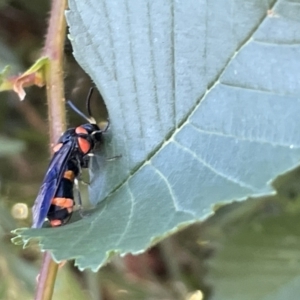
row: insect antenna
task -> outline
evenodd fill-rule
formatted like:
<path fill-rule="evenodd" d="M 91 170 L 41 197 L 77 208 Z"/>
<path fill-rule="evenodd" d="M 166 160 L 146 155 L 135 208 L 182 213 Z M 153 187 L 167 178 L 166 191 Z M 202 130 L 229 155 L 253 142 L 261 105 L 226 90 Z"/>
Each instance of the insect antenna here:
<path fill-rule="evenodd" d="M 86 120 L 90 123 L 92 124 L 96 124 L 96 122 L 94 118 L 92 117 L 91 112 L 90 105 L 90 101 L 94 88 L 92 88 L 94 87 L 90 88 L 87 98 L 86 103 L 87 108 L 88 116 L 87 116 L 82 112 L 69 100 L 68 99 L 67 103 L 75 112 Z"/>
<path fill-rule="evenodd" d="M 94 87 L 91 87 L 87 96 L 86 103 L 86 107 L 88 114 L 89 117 L 94 120 L 94 119 L 91 112 L 90 102 L 94 89 Z"/>

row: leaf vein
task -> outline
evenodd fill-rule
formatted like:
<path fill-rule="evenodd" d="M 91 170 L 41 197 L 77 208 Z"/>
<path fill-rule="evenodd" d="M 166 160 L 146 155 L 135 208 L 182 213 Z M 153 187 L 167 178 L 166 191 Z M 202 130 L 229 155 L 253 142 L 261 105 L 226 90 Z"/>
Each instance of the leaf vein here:
<path fill-rule="evenodd" d="M 172 105 L 173 111 L 172 116 L 174 117 L 173 122 L 173 126 L 176 126 L 176 81 L 175 59 L 175 30 L 174 17 L 175 19 L 174 12 L 174 1 L 175 0 L 171 1 L 171 28 L 170 32 L 171 38 L 171 51 L 172 69 L 171 73 L 172 79 L 172 86 L 173 98 Z"/>
<path fill-rule="evenodd" d="M 256 139 L 256 140 L 248 138 L 242 136 L 238 136 L 229 134 L 222 132 L 212 131 L 204 129 L 202 129 L 196 126 L 195 124 L 191 123 L 189 124 L 194 127 L 197 131 L 205 134 L 219 136 L 234 139 L 236 139 L 240 141 L 245 141 L 253 143 L 266 144 L 267 144 L 274 147 L 282 147 L 291 148 L 291 144 L 279 143 L 276 144 L 270 141 L 262 139 Z M 300 147 L 300 146 L 293 144 L 293 149 L 299 149 Z"/>
<path fill-rule="evenodd" d="M 220 82 L 221 85 L 233 88 L 245 90 L 250 91 L 255 91 L 276 96 L 285 96 L 289 97 L 294 96 L 298 97 L 298 95 L 283 93 L 277 92 L 273 92 L 270 90 L 264 89 L 266 90 L 261 89 L 253 88 L 248 87 L 234 84 L 228 83 L 221 81 Z"/>
<path fill-rule="evenodd" d="M 201 163 L 203 165 L 209 169 L 216 174 L 225 179 L 228 181 L 230 181 L 235 184 L 239 185 L 240 187 L 249 189 L 253 191 L 254 191 L 258 190 L 253 186 L 249 185 L 244 182 L 237 179 L 233 177 L 223 173 L 218 170 L 211 165 L 203 159 L 202 159 L 198 156 L 194 152 L 187 148 L 183 145 L 178 142 L 179 141 L 174 140 L 174 144 L 175 143 L 183 150 L 188 153 Z"/>
<path fill-rule="evenodd" d="M 128 5 L 128 1 L 125 1 L 126 13 L 126 23 L 128 30 L 129 38 L 128 40 L 129 48 L 130 64 L 132 68 L 132 77 L 134 92 L 134 99 L 133 103 L 135 102 L 138 108 L 140 108 L 140 106 L 138 100 L 139 99 L 138 94 L 138 88 L 136 80 L 136 73 L 135 60 L 133 56 L 133 44 L 132 46 L 133 37 L 130 19 L 130 14 Z M 146 153 L 145 135 L 142 124 L 141 114 L 137 114 L 139 129 L 140 134 L 142 142 L 140 143 L 144 146 L 144 150 Z M 141 112 L 141 109 L 136 110 Z"/>
<path fill-rule="evenodd" d="M 154 99 L 154 105 L 156 112 L 157 117 L 157 121 L 160 125 L 160 127 L 162 127 L 161 116 L 161 112 L 159 103 L 158 99 L 157 86 L 157 81 L 156 66 L 154 58 L 154 52 L 153 47 L 154 49 L 153 41 L 154 37 L 153 33 L 152 22 L 150 22 L 151 18 L 149 2 L 147 2 L 147 10 L 148 24 L 149 24 L 148 28 L 149 34 L 148 33 L 150 48 L 150 52 L 151 68 L 153 80 L 152 83 L 153 83 Z"/>
<path fill-rule="evenodd" d="M 130 212 L 128 216 L 128 220 L 125 228 L 123 232 L 117 242 L 116 241 L 116 246 L 120 245 L 121 242 L 124 238 L 130 227 L 131 222 L 132 220 L 134 208 L 135 203 L 134 198 L 134 196 L 128 184 L 126 184 L 127 190 L 130 196 Z"/>
<path fill-rule="evenodd" d="M 169 181 L 164 175 L 161 171 L 159 171 L 157 167 L 150 162 L 149 163 L 153 168 L 155 172 L 156 173 L 158 174 L 165 183 L 165 184 L 168 189 L 168 191 L 172 200 L 172 201 L 175 211 L 181 211 L 181 210 L 178 205 L 177 201 L 175 199 L 177 198 L 174 193 L 173 190 L 172 186 L 170 185 Z"/>

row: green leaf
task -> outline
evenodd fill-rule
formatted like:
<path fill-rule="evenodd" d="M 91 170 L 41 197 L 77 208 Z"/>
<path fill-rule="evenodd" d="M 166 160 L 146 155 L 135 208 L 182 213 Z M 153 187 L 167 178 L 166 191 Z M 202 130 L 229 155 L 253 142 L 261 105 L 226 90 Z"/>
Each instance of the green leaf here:
<path fill-rule="evenodd" d="M 24 88 L 32 85 L 36 85 L 42 87 L 45 83 L 45 68 L 47 67 L 49 59 L 48 57 L 41 57 L 27 70 L 22 74 L 15 76 L 5 78 L 8 72 L 8 67 L 5 67 L 1 74 L 0 79 L 0 91 L 10 90 L 14 90 L 18 95 L 21 101 L 25 98 L 26 94 Z"/>
<path fill-rule="evenodd" d="M 157 241 L 186 225 L 206 218 L 213 213 L 213 206 L 219 203 L 228 203 L 234 200 L 243 200 L 250 196 L 265 195 L 275 193 L 270 183 L 278 175 L 297 166 L 300 158 L 300 98 L 300 63 L 299 56 L 300 24 L 294 12 L 298 7 L 296 3 L 285 1 L 271 1 L 251 0 L 225 2 L 218 0 L 203 2 L 193 0 L 176 2 L 154 1 L 88 1 L 70 0 L 67 15 L 75 57 L 84 69 L 92 78 L 103 95 L 109 112 L 111 127 L 101 151 L 93 161 L 91 168 L 92 174 L 90 191 L 92 204 L 100 203 L 89 216 L 79 221 L 60 228 L 24 231 L 22 235 L 25 240 L 38 236 L 43 249 L 51 250 L 56 260 L 75 258 L 80 270 L 88 267 L 96 270 L 113 254 L 140 253 Z M 112 161 L 105 159 L 121 154 L 122 158 Z"/>

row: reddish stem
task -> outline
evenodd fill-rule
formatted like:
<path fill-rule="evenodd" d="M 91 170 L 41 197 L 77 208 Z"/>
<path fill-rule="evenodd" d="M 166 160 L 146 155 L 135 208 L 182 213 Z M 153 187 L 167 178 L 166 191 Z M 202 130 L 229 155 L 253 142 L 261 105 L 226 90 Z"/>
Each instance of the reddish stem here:
<path fill-rule="evenodd" d="M 67 6 L 67 0 L 52 0 L 52 4 L 48 30 L 45 45 L 42 56 L 45 56 L 49 58 L 49 62 L 46 67 L 45 73 L 47 94 L 50 138 L 50 152 L 52 152 L 52 145 L 54 145 L 66 127 L 65 109 L 64 102 L 63 62 L 63 54 L 65 35 L 66 31 L 65 10 Z M 50 300 L 52 297 L 58 266 L 52 259 L 49 252 L 45 252 L 36 291 L 35 300 Z"/>

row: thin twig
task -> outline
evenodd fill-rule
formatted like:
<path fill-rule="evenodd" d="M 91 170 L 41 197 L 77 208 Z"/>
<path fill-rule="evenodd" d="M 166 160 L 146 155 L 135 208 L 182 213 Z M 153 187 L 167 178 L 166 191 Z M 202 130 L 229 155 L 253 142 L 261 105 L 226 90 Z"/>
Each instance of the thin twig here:
<path fill-rule="evenodd" d="M 52 298 L 52 297 L 54 286 L 55 281 L 58 269 L 58 264 L 57 264 L 53 261 L 50 253 L 49 252 L 45 252 L 43 258 L 43 260 L 41 270 L 38 278 L 38 282 L 35 296 L 35 300 L 47 300 Z"/>
<path fill-rule="evenodd" d="M 52 0 L 52 4 L 48 30 L 43 55 L 49 58 L 49 62 L 47 65 L 45 72 L 47 94 L 50 137 L 50 146 L 54 145 L 66 127 L 66 122 L 64 104 L 64 92 L 63 77 L 63 51 L 66 29 L 66 25 L 64 13 L 67 6 L 67 0 Z M 52 297 L 58 266 L 52 259 L 50 253 L 46 252 L 44 255 L 43 263 L 40 274 L 35 297 L 35 300 L 50 300 Z M 50 147 L 50 151 L 52 152 L 52 147 Z"/>
<path fill-rule="evenodd" d="M 66 30 L 66 26 L 64 13 L 67 6 L 66 0 L 52 0 L 52 6 L 50 20 L 43 55 L 50 59 L 46 72 L 46 84 L 48 104 L 48 113 L 50 133 L 50 141 L 53 146 L 59 138 L 62 132 L 65 131 L 66 127 L 65 106 L 63 78 L 63 49 Z"/>

